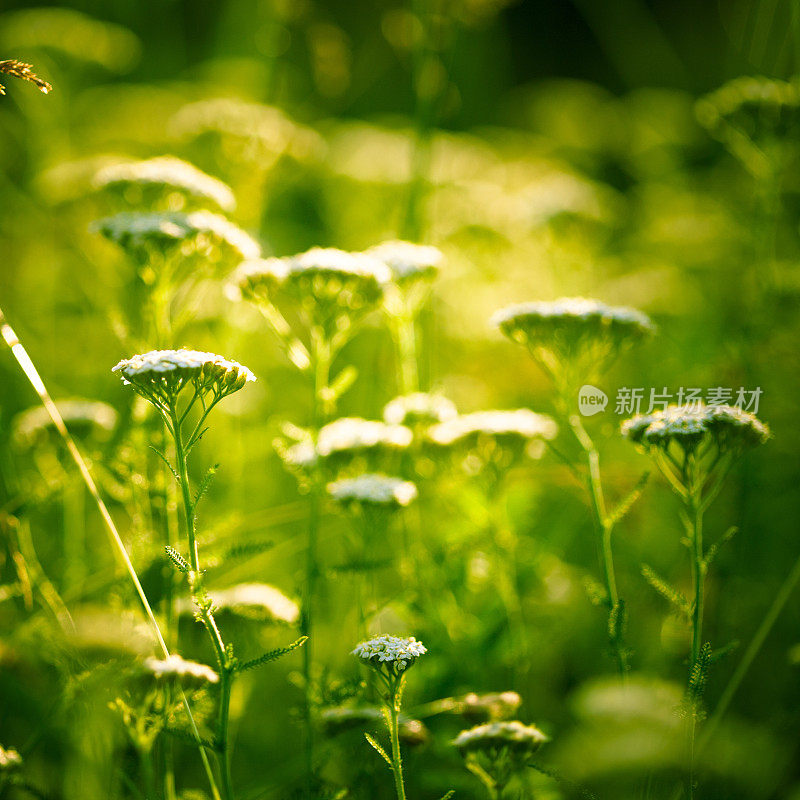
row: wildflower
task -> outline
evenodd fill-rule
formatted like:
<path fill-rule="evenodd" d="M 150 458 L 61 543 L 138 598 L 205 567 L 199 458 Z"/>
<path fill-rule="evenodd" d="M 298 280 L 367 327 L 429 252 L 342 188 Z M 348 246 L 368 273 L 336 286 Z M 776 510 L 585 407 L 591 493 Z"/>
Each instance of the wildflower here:
<path fill-rule="evenodd" d="M 359 506 L 366 505 L 396 508 L 407 506 L 418 497 L 418 492 L 414 483 L 397 478 L 379 474 L 363 474 L 353 478 L 338 480 L 327 485 L 328 492 L 334 500 L 344 506 L 354 505 Z"/>
<path fill-rule="evenodd" d="M 320 328 L 328 341 L 339 338 L 379 304 L 383 296 L 383 286 L 391 277 L 390 269 L 382 262 L 362 253 L 351 253 L 331 248 L 313 248 L 308 251 L 292 257 L 263 259 L 246 262 L 240 267 L 235 278 L 242 296 L 277 306 L 288 302 L 298 311 L 305 328 Z"/>
<path fill-rule="evenodd" d="M 22 765 L 22 758 L 16 749 L 6 748 L 0 745 L 0 772 L 10 771 L 19 767 Z"/>
<path fill-rule="evenodd" d="M 60 414 L 70 432 L 83 437 L 93 435 L 106 435 L 115 428 L 118 414 L 113 407 L 104 402 L 80 399 L 59 400 L 56 404 Z M 34 442 L 54 429 L 51 417 L 43 406 L 38 405 L 16 415 L 12 423 L 12 439 L 18 447 L 31 446 Z"/>
<path fill-rule="evenodd" d="M 199 205 L 209 204 L 223 211 L 232 211 L 236 205 L 233 193 L 225 183 L 208 175 L 187 162 L 172 156 L 165 156 L 141 161 L 126 162 L 104 166 L 94 175 L 93 186 L 97 189 L 109 189 L 118 191 L 131 200 L 134 204 L 143 202 L 143 196 L 163 194 L 168 196 L 173 206 L 176 194 L 181 208 L 189 201 Z"/>
<path fill-rule="evenodd" d="M 5 74 L 19 78 L 32 84 L 38 88 L 42 93 L 47 94 L 52 90 L 52 86 L 46 81 L 41 78 L 34 72 L 31 64 L 22 62 L 15 59 L 0 61 L 0 74 Z M 6 94 L 4 85 L 0 84 L 0 95 Z"/>
<path fill-rule="evenodd" d="M 195 396 L 204 400 L 210 393 L 212 397 L 211 405 L 242 388 L 247 383 L 256 379 L 252 372 L 245 366 L 209 352 L 181 349 L 177 350 L 155 350 L 120 361 L 111 371 L 120 373 L 123 381 L 163 412 L 169 413 L 179 394 L 187 385 L 193 388 Z"/>
<path fill-rule="evenodd" d="M 206 665 L 184 659 L 175 653 L 164 659 L 149 658 L 144 661 L 144 669 L 157 678 L 175 678 L 193 683 L 198 682 L 218 683 L 219 675 L 212 669 Z"/>
<path fill-rule="evenodd" d="M 379 635 L 358 644 L 351 653 L 379 671 L 384 671 L 391 676 L 397 676 L 403 673 L 415 663 L 419 657 L 427 653 L 427 648 L 413 637 L 396 637 L 388 635 Z"/>
<path fill-rule="evenodd" d="M 658 410 L 650 414 L 638 415 L 623 422 L 621 429 L 623 436 L 648 451 L 656 449 L 667 451 L 673 444 L 686 453 L 694 453 L 702 446 L 712 447 L 720 453 L 737 453 L 763 443 L 770 437 L 769 428 L 754 415 L 739 408 L 725 405 L 713 406 L 682 406 L 672 405 L 663 410 Z"/>
<path fill-rule="evenodd" d="M 433 426 L 428 431 L 428 438 L 437 445 L 448 446 L 456 444 L 473 442 L 481 437 L 505 438 L 527 440 L 539 438 L 549 440 L 555 438 L 558 429 L 554 420 L 546 415 L 541 415 L 527 409 L 518 409 L 509 411 L 484 411 L 461 415 Z"/>
<path fill-rule="evenodd" d="M 522 699 L 518 693 L 513 691 L 479 695 L 475 693 L 470 693 L 466 695 L 458 706 L 460 713 L 467 718 L 488 719 L 494 721 L 505 719 L 513 714 L 521 705 Z"/>
<path fill-rule="evenodd" d="M 345 417 L 331 422 L 320 429 L 317 444 L 317 451 L 320 456 L 327 457 L 338 453 L 378 449 L 399 450 L 410 446 L 413 437 L 410 429 L 400 425 L 391 425 L 383 422 L 354 417 Z"/>
<path fill-rule="evenodd" d="M 185 212 L 125 212 L 96 221 L 90 228 L 119 246 L 136 262 L 141 265 L 147 264 L 155 253 L 166 258 L 178 252 L 184 257 L 195 254 L 225 262 L 240 263 L 245 260 L 257 258 L 260 253 L 260 247 L 249 235 L 224 217 L 208 211 Z"/>
<path fill-rule="evenodd" d="M 225 589 L 208 591 L 207 595 L 216 610 L 227 610 L 247 617 L 284 623 L 291 625 L 296 624 L 300 615 L 299 605 L 275 587 L 264 583 L 241 583 Z M 194 604 L 189 598 L 178 603 L 178 610 L 183 613 L 194 611 Z"/>
<path fill-rule="evenodd" d="M 429 425 L 450 420 L 456 417 L 458 413 L 455 404 L 448 399 L 440 395 L 417 392 L 407 395 L 402 395 L 393 399 L 384 407 L 383 414 L 384 421 L 389 424 L 398 424 L 410 426 L 423 425 Z"/>
<path fill-rule="evenodd" d="M 502 750 L 508 750 L 524 757 L 532 754 L 538 750 L 542 743 L 547 742 L 547 737 L 536 727 L 532 725 L 526 725 L 518 721 L 499 721 L 476 726 L 470 729 L 462 731 L 452 743 L 463 753 L 479 752 L 484 753 L 495 753 Z"/>
<path fill-rule="evenodd" d="M 563 298 L 552 302 L 532 302 L 511 306 L 496 312 L 491 321 L 509 338 L 528 347 L 534 357 L 559 384 L 590 380 L 602 374 L 621 350 L 651 334 L 654 328 L 647 316 L 633 308 L 608 306 L 596 300 L 580 298 Z"/>

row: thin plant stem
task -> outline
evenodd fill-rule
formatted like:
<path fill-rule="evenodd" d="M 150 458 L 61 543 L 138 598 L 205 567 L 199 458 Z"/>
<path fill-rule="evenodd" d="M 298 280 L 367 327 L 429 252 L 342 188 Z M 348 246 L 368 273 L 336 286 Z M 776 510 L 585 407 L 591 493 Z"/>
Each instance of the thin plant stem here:
<path fill-rule="evenodd" d="M 234 669 L 230 662 L 225 644 L 208 603 L 199 601 L 198 606 L 200 618 L 208 633 L 217 660 L 220 673 L 220 696 L 217 729 L 217 745 L 219 749 L 222 792 L 225 800 L 232 800 L 233 796 L 230 763 L 229 726 L 230 697 L 232 686 Z M 180 423 L 185 419 L 186 411 L 179 415 L 176 402 L 173 401 L 170 408 L 170 420 L 175 446 L 177 468 L 181 486 L 186 527 L 189 544 L 190 565 L 194 574 L 192 578 L 192 591 L 195 596 L 204 594 L 195 526 L 194 504 L 191 497 L 188 473 L 187 447 L 184 441 Z M 209 405 L 187 441 L 191 444 L 196 440 L 197 432 L 211 407 Z"/>
<path fill-rule="evenodd" d="M 390 694 L 390 705 L 389 709 L 390 725 L 390 733 L 394 780 L 397 800 L 406 800 L 406 795 L 405 791 L 402 767 L 402 759 L 399 740 L 399 712 L 402 689 L 402 677 L 396 686 L 394 686 Z"/>
<path fill-rule="evenodd" d="M 608 598 L 609 610 L 609 637 L 618 671 L 623 678 L 627 675 L 628 667 L 626 654 L 619 630 L 619 621 L 615 622 L 616 632 L 611 630 L 611 616 L 621 613 L 621 603 L 618 592 L 614 567 L 612 543 L 613 523 L 607 514 L 601 478 L 599 453 L 577 415 L 569 415 L 568 420 L 570 428 L 585 454 L 588 470 L 586 481 L 591 503 L 592 516 L 598 540 L 598 549 L 600 565 Z"/>
<path fill-rule="evenodd" d="M 689 681 L 699 657 L 702 644 L 704 605 L 704 587 L 706 568 L 704 557 L 702 524 L 703 518 L 703 505 L 695 492 L 690 490 L 687 502 L 687 511 L 690 528 L 690 542 L 692 557 L 692 570 L 694 594 L 694 600 L 692 608 L 692 646 L 689 667 Z M 689 766 L 688 797 L 693 799 L 695 786 L 695 773 L 697 709 L 690 708 L 691 717 L 689 725 Z"/>
<path fill-rule="evenodd" d="M 170 653 L 134 566 L 111 515 L 101 496 L 89 469 L 67 428 L 41 377 L 26 350 L 6 320 L 4 313 L 0 308 L 0 333 L 24 373 L 35 390 L 77 467 L 86 486 L 101 515 L 114 547 L 124 565 L 155 636 L 158 646 L 165 658 L 169 657 Z M 214 800 L 221 799 L 211 766 L 185 693 L 181 689 L 181 698 L 202 763 L 208 779 Z"/>
<path fill-rule="evenodd" d="M 410 314 L 395 319 L 393 324 L 395 345 L 396 345 L 400 388 L 400 393 L 406 395 L 414 393 L 419 391 L 419 372 L 418 363 L 415 319 Z"/>

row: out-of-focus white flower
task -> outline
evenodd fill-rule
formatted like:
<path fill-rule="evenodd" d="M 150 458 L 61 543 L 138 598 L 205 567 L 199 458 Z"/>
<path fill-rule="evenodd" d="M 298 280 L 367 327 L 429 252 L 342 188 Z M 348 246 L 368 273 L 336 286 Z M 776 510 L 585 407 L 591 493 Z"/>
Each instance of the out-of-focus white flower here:
<path fill-rule="evenodd" d="M 455 418 L 458 413 L 455 404 L 447 398 L 441 395 L 419 392 L 406 395 L 398 396 L 387 403 L 383 410 L 383 417 L 385 422 L 391 424 L 400 424 L 409 426 L 422 425 L 430 425 Z"/>
<path fill-rule="evenodd" d="M 356 504 L 363 504 L 390 507 L 403 507 L 408 505 L 418 497 L 418 490 L 414 483 L 402 479 L 381 474 L 364 474 L 351 478 L 342 479 L 328 484 L 327 490 L 333 499 L 343 505 Z"/>
<path fill-rule="evenodd" d="M 162 192 L 176 193 L 186 199 L 212 204 L 223 211 L 232 211 L 236 205 L 233 193 L 225 183 L 208 175 L 189 163 L 172 156 L 164 156 L 151 159 L 108 165 L 98 170 L 92 182 L 95 189 L 115 189 L 126 193 L 133 189 L 144 190 L 152 189 Z M 135 197 L 136 202 L 141 202 L 141 197 Z"/>
<path fill-rule="evenodd" d="M 70 431 L 79 435 L 104 434 L 110 433 L 116 425 L 118 415 L 113 407 L 104 402 L 80 399 L 59 400 L 56 405 L 62 418 Z M 55 430 L 47 409 L 39 404 L 17 415 L 12 422 L 12 439 L 17 446 L 29 446 L 43 434 L 50 430 Z"/>
<path fill-rule="evenodd" d="M 487 719 L 494 721 L 505 719 L 513 714 L 521 704 L 522 700 L 519 694 L 513 691 L 479 695 L 475 693 L 468 693 L 457 707 L 460 713 L 468 718 Z"/>
<path fill-rule="evenodd" d="M 125 384 L 130 384 L 139 393 L 159 408 L 169 410 L 169 405 L 184 387 L 191 385 L 198 394 L 205 395 L 211 392 L 217 400 L 237 391 L 248 382 L 257 380 L 252 372 L 245 366 L 212 353 L 185 349 L 173 350 L 156 350 L 121 360 L 112 370 L 120 374 Z"/>
<path fill-rule="evenodd" d="M 298 604 L 275 587 L 264 583 L 252 582 L 239 584 L 224 589 L 207 592 L 215 609 L 226 610 L 264 620 L 269 620 L 293 625 L 299 620 L 300 612 Z M 179 601 L 177 605 L 179 613 L 192 613 L 195 607 L 190 597 Z"/>
<path fill-rule="evenodd" d="M 412 637 L 396 637 L 388 635 L 379 635 L 358 644 L 352 652 L 352 654 L 374 666 L 380 667 L 385 664 L 395 672 L 402 672 L 415 663 L 418 658 L 428 652 L 427 648 L 419 641 Z"/>
<path fill-rule="evenodd" d="M 532 754 L 548 739 L 538 728 L 532 725 L 526 725 L 518 721 L 500 721 L 477 726 L 461 732 L 452 743 L 463 753 L 481 752 L 490 754 L 506 749 L 517 754 Z"/>
<path fill-rule="evenodd" d="M 387 265 L 391 271 L 392 278 L 396 283 L 401 284 L 408 280 L 415 280 L 421 277 L 428 278 L 433 278 L 436 274 L 444 259 L 442 252 L 437 248 L 432 246 L 415 244 L 407 241 L 393 240 L 384 242 L 367 250 L 366 254 L 378 259 Z"/>
<path fill-rule="evenodd" d="M 171 678 L 186 679 L 193 681 L 215 683 L 219 682 L 219 676 L 215 671 L 206 665 L 184 659 L 175 653 L 164 659 L 149 658 L 144 661 L 144 668 L 157 678 Z"/>
<path fill-rule="evenodd" d="M 18 751 L 12 748 L 5 748 L 0 745 L 0 772 L 6 771 L 10 771 L 19 767 L 22 765 L 22 758 L 18 752 Z"/>
<path fill-rule="evenodd" d="M 240 228 L 221 215 L 202 210 L 187 213 L 177 212 L 123 212 L 94 222 L 89 229 L 99 233 L 122 248 L 135 259 L 146 262 L 154 252 L 169 252 L 180 246 L 182 255 L 187 255 L 187 247 L 194 251 L 207 254 L 210 249 L 217 248 L 238 263 L 245 260 L 258 258 L 260 251 L 259 244 Z"/>
<path fill-rule="evenodd" d="M 413 435 L 410 429 L 401 425 L 392 425 L 382 422 L 353 417 L 338 419 L 324 426 L 319 432 L 316 451 L 320 456 L 327 457 L 337 453 L 359 451 L 374 448 L 384 448 L 396 450 L 407 448 L 412 443 Z"/>
<path fill-rule="evenodd" d="M 554 420 L 546 415 L 538 414 L 526 408 L 508 411 L 498 410 L 476 412 L 458 416 L 433 426 L 427 432 L 428 438 L 437 445 L 447 446 L 462 442 L 469 441 L 481 436 L 494 437 L 510 436 L 527 440 L 538 438 L 548 440 L 555 438 L 558 428 Z"/>

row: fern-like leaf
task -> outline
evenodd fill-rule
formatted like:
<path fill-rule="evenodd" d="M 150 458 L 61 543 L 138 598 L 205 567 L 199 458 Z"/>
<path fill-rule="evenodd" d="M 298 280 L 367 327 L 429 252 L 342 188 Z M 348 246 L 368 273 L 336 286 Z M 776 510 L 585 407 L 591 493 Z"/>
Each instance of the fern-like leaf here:
<path fill-rule="evenodd" d="M 613 643 L 619 643 L 623 641 L 626 622 L 626 611 L 624 601 L 619 600 L 611 609 L 608 620 L 608 630 L 609 640 Z"/>
<path fill-rule="evenodd" d="M 612 511 L 607 518 L 607 524 L 613 526 L 625 517 L 635 503 L 641 496 L 649 479 L 650 471 L 645 471 L 641 476 L 633 488 L 617 505 Z"/>
<path fill-rule="evenodd" d="M 641 569 L 641 573 L 645 579 L 651 586 L 658 593 L 683 614 L 687 617 L 691 615 L 691 606 L 689 602 L 681 592 L 660 576 L 648 565 L 644 564 Z"/>
<path fill-rule="evenodd" d="M 440 800 L 450 800 L 455 794 L 455 790 L 449 790 L 446 794 L 441 797 Z"/>
<path fill-rule="evenodd" d="M 695 716 L 700 716 L 700 710 L 708 679 L 709 669 L 711 663 L 712 649 L 710 643 L 706 642 L 701 648 L 697 658 L 691 668 L 687 689 L 687 698 L 691 709 Z"/>
<path fill-rule="evenodd" d="M 705 558 L 705 563 L 707 567 L 712 563 L 717 556 L 721 548 L 729 542 L 739 530 L 736 526 L 732 526 L 714 543 L 711 546 L 707 552 Z"/>
<path fill-rule="evenodd" d="M 382 746 L 369 734 L 365 733 L 364 735 L 367 741 L 384 760 L 386 762 L 390 769 L 394 770 L 394 764 Z"/>
<path fill-rule="evenodd" d="M 193 501 L 193 508 L 197 506 L 199 502 L 207 491 L 215 476 L 219 468 L 220 464 L 215 464 L 209 467 L 201 481 Z"/>
<path fill-rule="evenodd" d="M 165 548 L 166 555 L 174 567 L 180 572 L 186 574 L 190 572 L 191 568 L 189 564 L 177 550 L 170 545 L 166 545 Z"/>
<path fill-rule="evenodd" d="M 584 589 L 589 600 L 594 606 L 609 606 L 608 594 L 602 585 L 590 576 L 586 576 L 583 581 Z"/>
<path fill-rule="evenodd" d="M 224 563 L 229 560 L 247 558 L 260 554 L 274 547 L 274 540 L 270 539 L 261 539 L 253 541 L 240 543 L 231 546 L 223 552 L 221 561 Z"/>
<path fill-rule="evenodd" d="M 160 450 L 152 445 L 148 445 L 151 450 L 156 453 L 163 462 L 168 468 L 172 474 L 178 484 L 180 484 L 180 477 L 175 469 L 165 454 Z"/>
<path fill-rule="evenodd" d="M 278 659 L 300 647 L 307 641 L 308 636 L 302 636 L 286 647 L 274 649 L 265 653 L 259 657 L 245 662 L 240 663 L 237 667 L 237 671 L 243 671 L 253 669 Z"/>

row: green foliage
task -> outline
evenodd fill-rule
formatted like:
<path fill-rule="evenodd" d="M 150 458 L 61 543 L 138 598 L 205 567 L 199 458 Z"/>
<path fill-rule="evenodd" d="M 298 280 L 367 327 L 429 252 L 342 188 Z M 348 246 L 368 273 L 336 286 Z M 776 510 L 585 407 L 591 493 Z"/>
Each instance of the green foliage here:
<path fill-rule="evenodd" d="M 253 669 L 276 660 L 284 656 L 305 644 L 308 639 L 306 636 L 302 636 L 286 647 L 279 648 L 269 651 L 254 659 L 243 662 L 237 665 L 237 671 L 245 671 Z"/>

